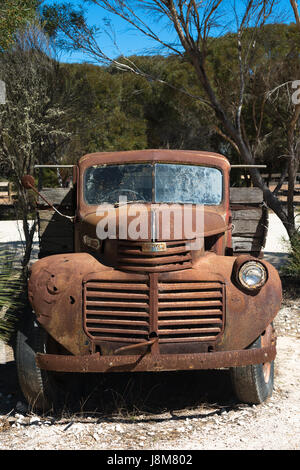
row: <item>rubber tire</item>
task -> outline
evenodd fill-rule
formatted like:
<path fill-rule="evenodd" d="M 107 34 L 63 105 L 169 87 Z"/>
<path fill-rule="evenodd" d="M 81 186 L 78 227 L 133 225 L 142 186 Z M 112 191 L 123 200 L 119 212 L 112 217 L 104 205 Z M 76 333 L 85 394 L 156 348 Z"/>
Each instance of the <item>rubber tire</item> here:
<path fill-rule="evenodd" d="M 240 367 L 234 367 L 230 369 L 231 382 L 236 396 L 241 402 L 249 404 L 260 404 L 272 396 L 274 384 L 274 360 L 270 364 L 270 368 L 267 382 L 265 381 L 263 368 L 263 364 L 252 365 Z M 261 348 L 261 335 L 255 342 L 250 345 L 248 349 Z"/>
<path fill-rule="evenodd" d="M 36 363 L 36 353 L 40 352 L 45 354 L 46 350 L 48 337 L 47 333 L 36 321 L 34 316 L 31 312 L 27 312 L 17 333 L 15 355 L 19 383 L 22 391 L 31 409 L 45 412 L 55 408 L 58 398 L 59 393 L 54 381 L 51 377 L 51 373 L 40 369 Z"/>

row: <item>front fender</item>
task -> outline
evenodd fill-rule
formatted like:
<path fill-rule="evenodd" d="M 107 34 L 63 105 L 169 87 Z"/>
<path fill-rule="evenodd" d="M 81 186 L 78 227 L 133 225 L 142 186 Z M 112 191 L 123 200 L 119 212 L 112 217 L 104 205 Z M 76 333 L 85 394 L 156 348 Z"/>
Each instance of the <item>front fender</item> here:
<path fill-rule="evenodd" d="M 59 343 L 69 352 L 73 354 L 84 354 L 88 353 L 89 344 L 82 328 L 82 279 L 85 275 L 94 271 L 109 271 L 113 268 L 108 268 L 87 253 L 74 253 L 72 254 L 63 254 L 46 257 L 34 263 L 31 268 L 28 283 L 28 297 L 38 321 L 53 338 Z"/>
<path fill-rule="evenodd" d="M 222 280 L 226 287 L 226 298 L 225 325 L 224 332 L 215 350 L 230 350 L 245 349 L 262 334 L 275 317 L 280 309 L 282 298 L 282 292 L 281 281 L 278 273 L 274 266 L 263 260 L 259 259 L 258 261 L 265 265 L 268 272 L 268 279 L 265 285 L 257 292 L 249 292 L 243 289 L 235 280 L 235 266 L 239 266 L 239 261 L 252 260 L 256 258 L 246 255 L 235 257 L 218 256 L 213 254 L 204 257 L 198 264 L 196 270 L 198 279 L 204 281 L 208 278 Z"/>

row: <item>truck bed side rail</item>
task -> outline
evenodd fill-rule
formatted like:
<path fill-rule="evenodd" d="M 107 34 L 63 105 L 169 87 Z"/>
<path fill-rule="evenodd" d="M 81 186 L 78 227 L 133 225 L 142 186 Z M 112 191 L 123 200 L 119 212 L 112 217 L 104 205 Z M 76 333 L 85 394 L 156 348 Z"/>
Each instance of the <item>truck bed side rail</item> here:
<path fill-rule="evenodd" d="M 232 213 L 233 230 L 232 233 L 232 242 L 234 254 L 248 253 L 256 257 L 260 256 L 261 252 L 265 245 L 268 228 L 268 210 L 263 200 L 263 192 L 260 188 L 252 187 L 244 187 L 240 188 L 232 187 L 230 190 L 230 206 Z"/>

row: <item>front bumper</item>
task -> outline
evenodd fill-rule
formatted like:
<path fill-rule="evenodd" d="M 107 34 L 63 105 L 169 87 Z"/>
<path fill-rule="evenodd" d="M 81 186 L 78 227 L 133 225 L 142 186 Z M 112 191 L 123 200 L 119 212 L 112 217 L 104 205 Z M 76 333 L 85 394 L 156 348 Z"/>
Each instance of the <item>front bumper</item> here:
<path fill-rule="evenodd" d="M 81 356 L 54 355 L 37 353 L 36 360 L 38 368 L 60 372 L 100 373 L 123 372 L 150 372 L 188 370 L 213 369 L 243 366 L 270 362 L 274 360 L 276 355 L 276 344 L 274 339 L 271 345 L 264 348 L 192 354 L 175 354 L 157 355 L 151 354 L 123 356 L 102 356 L 98 353 Z"/>

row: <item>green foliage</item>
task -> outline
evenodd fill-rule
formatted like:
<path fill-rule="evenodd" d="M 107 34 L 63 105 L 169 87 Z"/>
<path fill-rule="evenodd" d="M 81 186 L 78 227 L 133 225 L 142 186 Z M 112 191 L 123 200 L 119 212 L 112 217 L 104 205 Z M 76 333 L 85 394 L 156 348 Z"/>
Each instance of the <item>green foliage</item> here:
<path fill-rule="evenodd" d="M 0 51 L 8 49 L 12 45 L 14 41 L 16 32 L 22 27 L 35 17 L 35 10 L 37 6 L 37 0 L 0 0 Z"/>
<path fill-rule="evenodd" d="M 57 148 L 69 137 L 64 130 L 64 111 L 60 106 L 61 93 L 59 89 L 61 82 L 61 78 L 59 64 L 52 57 L 53 52 L 49 43 L 38 25 L 34 25 L 18 36 L 13 48 L 0 55 L 0 79 L 6 83 L 6 104 L 0 107 L 0 122 L 1 128 L 0 151 L 0 162 L 8 171 L 10 176 L 14 177 L 14 182 L 20 181 L 24 173 L 32 173 L 33 165 L 37 163 L 42 163 L 49 159 L 54 160 Z"/>
<path fill-rule="evenodd" d="M 248 60 L 244 65 L 245 69 L 245 89 L 243 101 L 242 118 L 243 135 L 247 137 L 247 143 L 256 159 L 256 163 L 267 163 L 271 171 L 279 172 L 285 164 L 284 157 L 287 153 L 287 127 L 291 118 L 292 110 L 291 95 L 293 91 L 291 82 L 299 79 L 300 71 L 300 60 L 299 56 L 300 36 L 294 24 L 268 24 L 256 31 L 256 40 L 249 52 L 248 50 L 249 36 L 254 35 L 254 31 L 252 27 L 243 32 L 242 45 L 244 51 L 248 51 Z M 214 85 L 214 91 L 223 107 L 234 122 L 236 109 L 240 98 L 240 88 L 239 65 L 237 59 L 237 34 L 228 34 L 218 38 L 211 39 L 207 62 L 207 68 L 211 79 Z M 231 150 L 229 157 L 237 158 L 236 154 Z"/>
<path fill-rule="evenodd" d="M 64 64 L 62 68 L 66 87 L 75 98 L 74 106 L 67 116 L 66 125 L 72 137 L 71 144 L 65 148 L 63 158 L 65 162 L 74 162 L 84 154 L 99 151 L 110 151 L 152 148 L 202 149 L 225 154 L 231 162 L 241 163 L 235 148 L 216 129 L 216 119 L 213 111 L 200 101 L 205 97 L 193 67 L 185 57 L 153 55 L 118 58 L 119 62 L 135 63 L 136 68 L 143 71 L 144 76 L 123 72 L 113 67 L 99 66 L 87 64 Z M 256 45 L 251 54 L 250 66 L 246 72 L 246 87 L 242 115 L 243 128 L 257 163 L 266 163 L 272 172 L 281 172 L 286 160 L 281 157 L 287 153 L 286 125 L 289 120 L 291 85 L 269 97 L 267 93 L 281 84 L 300 78 L 300 61 L 297 52 L 300 42 L 294 25 L 272 24 L 264 27 L 259 31 Z M 222 37 L 212 39 L 207 58 L 207 70 L 219 100 L 233 120 L 239 99 L 239 68 L 237 64 L 237 38 L 235 34 L 228 34 Z M 251 28 L 242 36 L 246 46 L 249 35 L 254 33 Z M 226 134 L 226 130 L 221 127 L 220 131 Z"/>
<path fill-rule="evenodd" d="M 290 240 L 290 249 L 288 257 L 288 261 L 286 265 L 281 269 L 281 273 L 284 275 L 300 280 L 300 231 L 298 231 Z"/>
<path fill-rule="evenodd" d="M 84 154 L 94 152 L 141 149 L 147 147 L 147 140 L 146 133 L 147 125 L 143 111 L 143 106 L 134 98 L 135 86 L 131 79 L 131 75 L 113 74 L 109 69 L 86 64 L 63 64 L 63 69 L 65 85 L 74 98 L 72 108 L 68 110 L 66 117 L 66 128 L 72 136 L 72 140 L 66 149 L 63 156 L 63 161 L 73 163 Z"/>
<path fill-rule="evenodd" d="M 42 149 L 44 163 L 50 163 L 51 144 L 56 141 L 54 154 L 58 163 L 75 163 L 83 154 L 101 151 L 131 150 L 146 148 L 172 148 L 213 151 L 225 154 L 232 163 L 241 163 L 236 149 L 224 137 L 226 130 L 217 122 L 213 111 L 201 102 L 204 96 L 193 66 L 186 57 L 153 55 L 118 58 L 119 62 L 134 63 L 137 69 L 143 71 L 144 77 L 111 67 L 86 64 L 60 64 L 58 76 L 52 86 L 54 98 L 52 106 L 62 110 L 60 119 L 66 138 L 53 137 L 53 133 L 45 134 Z M 294 25 L 278 24 L 268 24 L 258 31 L 255 45 L 249 53 L 251 57 L 245 76 L 246 86 L 242 114 L 243 132 L 258 163 L 267 163 L 271 172 L 280 172 L 285 165 L 287 152 L 286 127 L 291 111 L 291 85 L 280 88 L 280 92 L 268 96 L 268 92 L 283 83 L 288 83 L 299 78 L 300 70 L 299 48 L 300 40 Z M 237 34 L 227 34 L 221 37 L 210 39 L 206 61 L 208 74 L 217 97 L 228 114 L 234 121 L 236 108 L 239 100 L 239 70 L 237 58 Z M 42 25 L 51 36 L 56 36 L 61 19 L 57 8 L 41 6 Z M 253 29 L 244 30 L 242 41 L 245 49 Z M 56 182 L 49 176 L 50 187 Z M 73 20 L 80 21 L 80 12 Z"/>
<path fill-rule="evenodd" d="M 24 278 L 21 271 L 16 269 L 14 266 L 15 257 L 13 253 L 2 250 L 0 252 L 0 339 L 6 342 L 10 342 L 13 336 L 21 312 L 24 307 L 26 299 L 25 294 L 26 288 Z"/>
<path fill-rule="evenodd" d="M 75 97 L 73 107 L 67 115 L 66 126 L 72 137 L 72 141 L 65 150 L 63 158 L 64 162 L 73 163 L 84 154 L 102 151 L 135 150 L 146 148 L 183 148 L 196 149 L 203 148 L 210 149 L 211 131 L 209 125 L 210 117 L 198 100 L 191 99 L 187 94 L 179 90 L 184 88 L 195 94 L 201 93 L 190 64 L 173 56 L 166 58 L 155 56 L 151 57 L 130 57 L 140 69 L 154 73 L 163 80 L 169 81 L 170 87 L 130 73 L 121 72 L 111 67 L 103 67 L 86 64 L 64 64 L 62 68 L 66 85 Z"/>
<path fill-rule="evenodd" d="M 48 188 L 58 187 L 58 185 L 59 185 L 57 172 L 55 170 L 47 168 L 46 168 L 42 170 L 43 176 L 43 187 Z"/>

